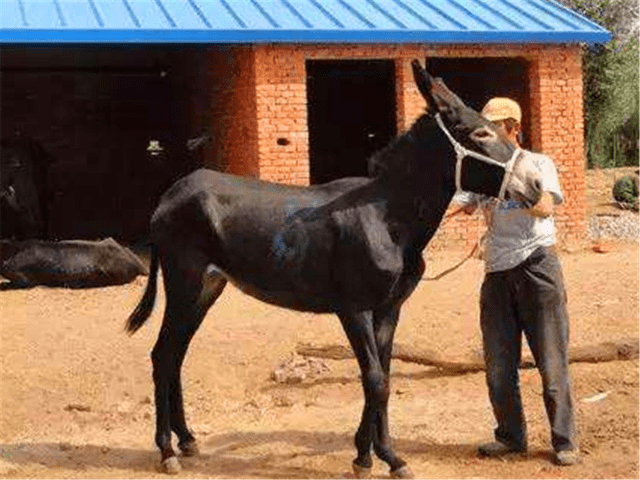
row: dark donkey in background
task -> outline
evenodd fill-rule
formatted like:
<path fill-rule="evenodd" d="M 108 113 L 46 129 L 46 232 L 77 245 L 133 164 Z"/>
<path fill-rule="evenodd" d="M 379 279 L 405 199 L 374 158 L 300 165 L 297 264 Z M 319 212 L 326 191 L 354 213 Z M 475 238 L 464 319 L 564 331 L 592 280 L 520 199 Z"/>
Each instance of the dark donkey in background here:
<path fill-rule="evenodd" d="M 47 237 L 48 233 L 50 195 L 47 182 L 48 170 L 54 159 L 42 146 L 39 142 L 21 134 L 17 134 L 7 138 L 1 138 L 0 143 L 0 238 L 21 240 L 37 238 L 42 239 Z"/>
<path fill-rule="evenodd" d="M 346 178 L 310 187 L 284 186 L 200 169 L 176 182 L 164 195 L 151 221 L 152 258 L 149 279 L 143 298 L 128 320 L 127 328 L 132 334 L 149 318 L 155 301 L 158 265 L 162 266 L 166 298 L 165 316 L 152 355 L 156 410 L 156 442 L 161 451 L 163 471 L 173 474 L 181 469 L 173 449 L 170 435 L 175 432 L 184 456 L 197 454 L 196 442 L 185 422 L 180 371 L 189 343 L 206 314 L 229 281 L 249 295 L 278 306 L 303 311 L 337 313 L 360 365 L 365 401 L 361 422 L 354 439 L 358 451 L 352 467 L 359 477 L 368 475 L 372 466 L 371 449 L 390 466 L 393 477 L 412 477 L 409 467 L 393 450 L 388 425 L 389 374 L 392 342 L 402 304 L 416 288 L 425 268 L 421 253 L 437 229 L 459 183 L 465 190 L 517 199 L 531 206 L 540 199 L 539 178 L 534 166 L 504 136 L 414 61 L 412 65 L 417 86 L 429 105 L 428 113 L 420 117 L 409 131 L 371 158 L 371 178 Z"/>

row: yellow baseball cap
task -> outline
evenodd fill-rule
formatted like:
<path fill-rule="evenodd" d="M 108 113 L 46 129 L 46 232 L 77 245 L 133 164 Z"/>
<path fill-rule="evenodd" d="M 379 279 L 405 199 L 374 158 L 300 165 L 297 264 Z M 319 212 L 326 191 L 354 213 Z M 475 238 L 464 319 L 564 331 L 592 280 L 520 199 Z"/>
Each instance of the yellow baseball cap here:
<path fill-rule="evenodd" d="M 481 113 L 488 121 L 497 121 L 504 120 L 511 117 L 519 123 L 521 123 L 522 114 L 521 109 L 518 103 L 511 99 L 503 97 L 495 97 L 488 101 Z"/>

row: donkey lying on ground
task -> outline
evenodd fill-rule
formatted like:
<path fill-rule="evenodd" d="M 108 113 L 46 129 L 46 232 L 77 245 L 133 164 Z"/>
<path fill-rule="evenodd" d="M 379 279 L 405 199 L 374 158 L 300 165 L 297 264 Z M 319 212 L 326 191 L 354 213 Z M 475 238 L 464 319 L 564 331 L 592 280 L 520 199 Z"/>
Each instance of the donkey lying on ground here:
<path fill-rule="evenodd" d="M 11 281 L 0 283 L 0 290 L 35 287 L 39 285 L 55 287 L 76 288 L 88 288 L 129 283 L 139 275 L 148 275 L 148 269 L 134 253 L 111 238 L 98 241 L 74 240 L 57 241 L 31 240 L 18 241 L 0 240 L 0 276 Z"/>
<path fill-rule="evenodd" d="M 410 469 L 393 449 L 388 427 L 389 371 L 393 337 L 401 306 L 417 286 L 425 268 L 421 253 L 434 234 L 457 187 L 497 197 L 515 198 L 530 206 L 540 199 L 540 178 L 533 164 L 498 130 L 449 91 L 441 80 L 432 78 L 415 60 L 412 64 L 415 80 L 430 109 L 410 129 L 370 160 L 371 178 L 348 178 L 310 187 L 284 186 L 201 169 L 179 180 L 165 193 L 151 220 L 151 269 L 145 294 L 127 322 L 127 330 L 133 334 L 149 318 L 155 301 L 158 267 L 162 266 L 167 305 L 159 337 L 152 353 L 156 411 L 156 442 L 160 450 L 164 472 L 175 473 L 181 469 L 171 443 L 172 431 L 178 436 L 178 445 L 184 455 L 197 454 L 196 441 L 185 423 L 180 372 L 189 343 L 206 314 L 229 281 L 248 294 L 271 304 L 302 311 L 337 313 L 360 365 L 365 401 L 361 422 L 354 439 L 358 451 L 352 467 L 358 476 L 367 476 L 372 466 L 371 449 L 390 466 L 393 477 L 412 477 Z"/>

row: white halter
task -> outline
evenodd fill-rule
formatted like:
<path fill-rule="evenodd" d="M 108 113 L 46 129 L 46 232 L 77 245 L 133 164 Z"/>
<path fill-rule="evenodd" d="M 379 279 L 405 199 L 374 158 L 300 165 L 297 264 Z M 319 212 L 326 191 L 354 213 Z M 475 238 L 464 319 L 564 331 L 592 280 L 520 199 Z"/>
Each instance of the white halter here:
<path fill-rule="evenodd" d="M 484 162 L 504 168 L 505 172 L 498 196 L 499 200 L 504 200 L 504 196 L 508 182 L 511 176 L 513 170 L 513 166 L 521 151 L 519 147 L 515 149 L 510 160 L 505 163 L 499 162 L 489 157 L 467 149 L 458 142 L 455 139 L 447 129 L 444 124 L 439 113 L 435 115 L 438 125 L 448 138 L 456 153 L 455 185 L 458 191 L 462 190 L 461 185 L 461 179 L 462 159 L 468 156 L 473 157 Z"/>

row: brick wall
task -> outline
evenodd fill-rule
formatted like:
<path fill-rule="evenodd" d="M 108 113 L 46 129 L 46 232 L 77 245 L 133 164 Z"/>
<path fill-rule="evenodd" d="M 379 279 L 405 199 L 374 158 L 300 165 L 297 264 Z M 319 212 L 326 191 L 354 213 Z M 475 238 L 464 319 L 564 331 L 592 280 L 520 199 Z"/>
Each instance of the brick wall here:
<path fill-rule="evenodd" d="M 425 103 L 414 84 L 410 66 L 411 59 L 431 57 L 505 57 L 522 59 L 528 66 L 532 141 L 534 150 L 542 151 L 555 159 L 567 203 L 556 210 L 559 239 L 564 243 L 583 242 L 586 229 L 585 215 L 581 61 L 581 47 L 570 45 L 459 45 L 447 46 L 401 45 L 259 45 L 233 50 L 239 55 L 234 61 L 249 72 L 253 61 L 254 72 L 234 81 L 231 97 L 215 107 L 233 127 L 226 126 L 226 150 L 218 152 L 233 172 L 258 176 L 264 180 L 304 185 L 309 183 L 309 152 L 305 60 L 374 59 L 393 59 L 396 63 L 397 131 L 404 132 L 424 110 Z M 450 218 L 441 227 L 431 245 L 433 249 L 471 246 L 484 230 L 483 219 L 477 214 L 469 217 L 463 215 Z M 220 69 L 212 85 L 227 73 Z M 228 115 L 229 105 L 236 109 L 232 119 Z"/>
<path fill-rule="evenodd" d="M 565 203 L 555 211 L 559 238 L 563 244 L 580 244 L 585 239 L 586 227 L 585 173 L 583 107 L 582 99 L 583 91 L 581 65 L 582 59 L 579 47 L 571 48 L 553 48 L 541 49 L 541 53 L 531 63 L 532 116 L 534 149 L 546 153 L 554 159 L 559 172 L 560 180 L 565 196 Z"/>
<path fill-rule="evenodd" d="M 305 64 L 303 52 L 298 48 L 287 46 L 265 46 L 255 48 L 256 62 L 257 115 L 259 138 L 258 142 L 260 178 L 271 181 L 302 185 L 309 185 L 309 148 L 307 118 L 307 101 Z"/>
<path fill-rule="evenodd" d="M 259 132 L 256 103 L 256 66 L 255 53 L 251 47 L 223 47 L 210 49 L 207 60 L 207 73 L 205 82 L 209 85 L 209 92 L 204 97 L 209 110 L 196 106 L 194 108 L 203 123 L 209 123 L 213 139 L 212 143 L 205 153 L 205 164 L 218 170 L 241 175 L 259 177 L 258 132 Z"/>

